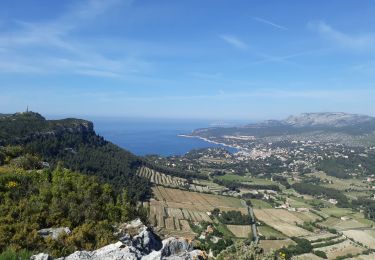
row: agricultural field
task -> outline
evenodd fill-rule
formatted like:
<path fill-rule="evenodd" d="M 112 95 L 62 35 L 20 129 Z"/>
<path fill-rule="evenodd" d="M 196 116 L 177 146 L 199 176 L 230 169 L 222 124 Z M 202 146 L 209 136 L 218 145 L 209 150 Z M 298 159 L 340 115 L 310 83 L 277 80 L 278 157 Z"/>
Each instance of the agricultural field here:
<path fill-rule="evenodd" d="M 326 227 L 327 227 L 336 229 L 340 231 L 349 229 L 362 228 L 367 228 L 371 226 L 362 223 L 354 219 L 344 220 L 339 219 L 341 218 L 329 217 L 324 221 L 319 224 Z"/>
<path fill-rule="evenodd" d="M 224 174 L 226 175 L 215 177 L 222 180 L 234 181 L 245 182 L 249 182 L 253 180 L 253 179 L 248 176 L 244 176 L 232 174 Z"/>
<path fill-rule="evenodd" d="M 308 240 L 312 243 L 316 243 L 316 242 L 324 240 L 326 241 L 338 237 L 338 235 L 327 232 L 322 232 L 324 233 L 314 234 L 313 234 L 309 236 L 303 237 Z"/>
<path fill-rule="evenodd" d="M 267 209 L 267 208 L 271 209 L 272 207 L 272 205 L 267 202 L 263 200 L 257 199 L 250 199 L 251 204 L 254 209 L 256 208 L 257 209 Z"/>
<path fill-rule="evenodd" d="M 316 250 L 322 251 L 326 253 L 328 259 L 336 259 L 334 258 L 345 256 L 349 254 L 354 255 L 360 254 L 365 251 L 365 249 L 349 240 L 343 240 L 345 241 L 339 243 L 323 247 L 313 248 Z"/>
<path fill-rule="evenodd" d="M 343 191 L 349 189 L 354 189 L 358 190 L 365 191 L 370 189 L 368 183 L 366 183 L 362 180 L 358 179 L 342 179 L 327 175 L 326 173 L 322 172 L 315 172 L 317 173 L 313 173 L 306 175 L 309 176 L 313 176 L 317 177 L 323 181 L 325 181 L 328 183 L 323 184 L 323 186 Z"/>
<path fill-rule="evenodd" d="M 265 239 L 274 238 L 279 239 L 283 239 L 288 238 L 280 232 L 269 226 L 265 225 L 257 226 L 258 234 L 260 237 L 264 237 Z"/>
<path fill-rule="evenodd" d="M 241 200 L 235 198 L 203 193 L 192 192 L 178 189 L 174 189 L 157 186 L 152 189 L 155 197 L 155 199 L 150 200 L 150 214 L 149 218 L 151 223 L 158 228 L 169 231 L 169 234 L 176 233 L 185 235 L 186 234 L 194 237 L 194 234 L 189 225 L 189 222 L 198 223 L 203 221 L 212 222 L 212 221 L 207 212 L 211 211 L 216 208 L 220 209 L 222 211 L 232 211 L 230 210 L 240 211 L 244 214 L 248 213 L 246 206 L 242 205 Z M 241 235 L 246 232 L 245 229 L 236 233 Z"/>
<path fill-rule="evenodd" d="M 355 256 L 357 257 L 350 258 L 350 260 L 371 260 L 375 259 L 375 253 L 371 253 L 373 254 L 364 255 L 366 254 Z"/>
<path fill-rule="evenodd" d="M 252 232 L 251 225 L 226 225 L 226 226 L 229 230 L 229 231 L 235 235 L 235 237 L 240 238 L 252 238 Z"/>
<path fill-rule="evenodd" d="M 205 193 L 210 193 L 217 194 L 223 192 L 223 187 L 217 187 L 217 185 L 211 182 L 207 182 L 204 184 L 197 180 L 194 180 L 193 183 L 189 183 L 187 179 L 178 177 L 174 177 L 154 170 L 143 166 L 138 170 L 137 175 L 144 178 L 148 179 L 152 184 L 168 187 L 175 188 L 179 188 L 194 191 Z"/>
<path fill-rule="evenodd" d="M 189 185 L 186 179 L 177 177 L 172 177 L 172 176 L 161 173 L 147 167 L 142 166 L 138 171 L 137 174 L 138 176 L 148 179 L 152 183 L 157 184 L 155 185 L 160 185 L 172 187 L 184 187 Z"/>
<path fill-rule="evenodd" d="M 290 212 L 286 210 L 282 209 L 254 209 L 254 212 L 256 219 L 260 220 L 269 226 L 279 231 L 285 235 L 290 237 L 295 236 L 306 236 L 311 234 L 311 232 L 297 226 L 295 223 L 302 224 L 307 216 L 311 216 L 311 218 L 319 218 L 315 214 L 308 212 Z"/>
<path fill-rule="evenodd" d="M 312 253 L 308 253 L 304 254 L 295 256 L 292 257 L 292 260 L 319 260 L 323 259 L 319 257 Z"/>
<path fill-rule="evenodd" d="M 375 249 L 375 230 L 373 229 L 370 229 L 366 230 L 349 230 L 343 231 L 343 234 L 348 237 L 368 247 L 372 249 Z"/>
<path fill-rule="evenodd" d="M 268 251 L 280 249 L 280 248 L 290 246 L 288 245 L 293 245 L 296 243 L 292 240 L 290 239 L 285 239 L 281 240 L 261 240 L 260 243 L 260 247 L 264 249 L 264 251 L 268 252 Z"/>

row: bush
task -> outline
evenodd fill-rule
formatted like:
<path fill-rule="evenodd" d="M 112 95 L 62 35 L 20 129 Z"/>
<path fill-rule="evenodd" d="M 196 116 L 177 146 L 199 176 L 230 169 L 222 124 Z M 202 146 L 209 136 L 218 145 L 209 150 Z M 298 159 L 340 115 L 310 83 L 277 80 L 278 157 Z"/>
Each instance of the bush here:
<path fill-rule="evenodd" d="M 32 253 L 26 250 L 20 250 L 17 252 L 15 252 L 11 250 L 6 250 L 0 254 L 0 259 L 5 260 L 27 260 L 31 258 Z"/>
<path fill-rule="evenodd" d="M 325 252 L 317 250 L 318 251 L 314 251 L 314 254 L 322 258 L 327 259 L 328 258 Z"/>

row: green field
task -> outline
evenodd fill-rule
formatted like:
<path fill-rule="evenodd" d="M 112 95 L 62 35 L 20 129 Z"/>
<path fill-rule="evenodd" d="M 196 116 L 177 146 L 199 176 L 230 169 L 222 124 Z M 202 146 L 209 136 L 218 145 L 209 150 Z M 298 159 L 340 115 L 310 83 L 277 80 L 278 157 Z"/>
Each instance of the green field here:
<path fill-rule="evenodd" d="M 274 238 L 281 239 L 286 238 L 286 236 L 280 232 L 276 230 L 271 227 L 266 225 L 262 225 L 257 227 L 258 230 L 261 235 L 267 238 Z"/>
<path fill-rule="evenodd" d="M 215 177 L 218 179 L 230 181 L 231 181 L 248 182 L 252 180 L 253 179 L 247 176 L 244 176 L 232 174 L 224 174 L 226 175 Z"/>
<path fill-rule="evenodd" d="M 353 213 L 352 209 L 346 208 L 330 207 L 332 208 L 322 208 L 321 211 L 326 214 L 330 216 L 336 217 L 338 218 L 340 217 L 349 215 Z"/>
<path fill-rule="evenodd" d="M 251 203 L 254 209 L 255 208 L 259 209 L 266 208 L 273 208 L 272 205 L 265 201 L 258 199 L 250 199 Z"/>

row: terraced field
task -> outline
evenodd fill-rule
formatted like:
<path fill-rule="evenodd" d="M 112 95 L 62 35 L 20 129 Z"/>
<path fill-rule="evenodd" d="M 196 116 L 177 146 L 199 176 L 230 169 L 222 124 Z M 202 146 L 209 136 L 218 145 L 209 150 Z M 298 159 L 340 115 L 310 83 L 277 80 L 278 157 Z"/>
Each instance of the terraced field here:
<path fill-rule="evenodd" d="M 289 237 L 296 236 L 307 236 L 311 234 L 311 232 L 297 226 L 295 223 L 301 224 L 307 219 L 316 219 L 319 217 L 314 214 L 309 212 L 290 212 L 286 210 L 282 209 L 254 209 L 254 212 L 256 219 L 261 221 L 265 223 L 269 226 L 279 231 Z"/>
<path fill-rule="evenodd" d="M 343 231 L 343 234 L 350 238 L 354 239 L 354 240 L 363 244 L 372 249 L 375 249 L 375 230 L 373 229 L 369 229 L 365 230 L 349 230 Z"/>
<path fill-rule="evenodd" d="M 208 193 L 219 194 L 221 193 L 226 189 L 212 182 L 204 181 L 194 180 L 191 184 L 187 179 L 178 177 L 171 176 L 154 170 L 144 166 L 138 170 L 137 175 L 144 178 L 148 179 L 153 184 L 162 186 L 167 187 L 184 189 L 197 192 Z"/>
<path fill-rule="evenodd" d="M 362 247 L 358 245 L 347 239 L 343 241 L 336 244 L 331 245 L 323 247 L 317 247 L 313 249 L 325 252 L 329 260 L 330 259 L 336 259 L 334 258 L 345 256 L 349 254 L 354 255 L 360 254 L 361 253 L 365 251 L 366 250 Z M 342 240 L 337 240 L 340 241 Z"/>
<path fill-rule="evenodd" d="M 151 223 L 155 226 L 168 232 L 168 234 L 178 235 L 182 235 L 186 237 L 191 237 L 195 235 L 189 225 L 189 221 L 197 223 L 202 221 L 213 222 L 207 213 L 215 208 L 219 208 L 221 211 L 240 210 L 244 215 L 248 213 L 246 207 L 242 205 L 240 200 L 235 198 L 216 195 L 185 191 L 185 190 L 167 188 L 160 186 L 153 187 L 153 192 L 156 199 L 152 199 L 149 204 L 150 210 L 150 214 L 149 218 Z M 246 230 L 242 231 L 241 235 L 246 232 Z"/>
<path fill-rule="evenodd" d="M 175 177 L 161 173 L 147 167 L 144 167 L 144 166 L 139 169 L 137 173 L 138 175 L 147 179 L 151 181 L 150 182 L 158 185 L 162 185 L 172 187 L 182 187 L 189 186 L 189 184 L 187 180 L 183 178 Z"/>

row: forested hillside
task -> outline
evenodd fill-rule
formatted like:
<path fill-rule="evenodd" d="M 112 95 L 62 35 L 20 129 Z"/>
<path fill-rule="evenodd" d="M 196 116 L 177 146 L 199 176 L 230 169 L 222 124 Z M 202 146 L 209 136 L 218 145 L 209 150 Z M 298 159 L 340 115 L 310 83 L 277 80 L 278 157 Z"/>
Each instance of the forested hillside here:
<path fill-rule="evenodd" d="M 116 191 L 126 187 L 128 194 L 133 201 L 143 200 L 149 196 L 150 188 L 149 182 L 145 179 L 141 178 L 136 175 L 136 171 L 141 163 L 140 159 L 134 155 L 105 140 L 94 132 L 92 123 L 88 121 L 76 119 L 52 120 L 47 120 L 39 114 L 32 112 L 28 112 L 9 115 L 4 115 L 0 117 L 0 146 L 11 145 L 19 145 L 23 146 L 26 152 L 38 155 L 52 167 L 56 166 L 58 161 L 62 162 L 63 166 L 72 170 L 91 175 L 98 176 L 100 180 L 112 184 Z"/>

